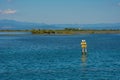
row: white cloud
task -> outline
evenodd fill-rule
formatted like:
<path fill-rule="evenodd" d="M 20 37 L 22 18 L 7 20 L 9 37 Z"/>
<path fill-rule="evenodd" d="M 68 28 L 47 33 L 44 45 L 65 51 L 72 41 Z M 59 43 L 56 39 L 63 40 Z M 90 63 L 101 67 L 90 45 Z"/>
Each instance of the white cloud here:
<path fill-rule="evenodd" d="M 0 10 L 0 14 L 15 14 L 16 12 L 16 10 L 8 9 L 6 10 Z"/>

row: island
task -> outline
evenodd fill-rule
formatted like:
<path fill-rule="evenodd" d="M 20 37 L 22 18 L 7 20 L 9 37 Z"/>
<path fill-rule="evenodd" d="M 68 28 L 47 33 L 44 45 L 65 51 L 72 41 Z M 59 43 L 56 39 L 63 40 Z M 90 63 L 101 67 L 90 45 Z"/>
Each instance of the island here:
<path fill-rule="evenodd" d="M 113 29 L 109 30 L 90 30 L 92 29 L 88 30 L 81 29 L 71 28 L 66 28 L 62 30 L 47 30 L 35 29 L 31 30 L 32 34 L 115 34 L 120 33 L 120 32 L 119 28 L 118 30 L 111 30 Z"/>
<path fill-rule="evenodd" d="M 43 29 L 39 29 L 25 30 L 0 30 L 0 32 L 31 32 L 33 34 L 43 34 L 52 35 L 50 34 L 55 35 L 59 34 L 63 35 L 67 35 L 80 34 L 119 34 L 120 32 L 120 30 L 118 29 L 111 30 L 113 29 L 109 30 L 97 30 L 93 29 L 92 31 L 92 29 L 88 29 L 87 31 L 87 29 L 83 29 L 71 28 L 64 28 L 66 29 L 59 30 L 55 30 Z"/>

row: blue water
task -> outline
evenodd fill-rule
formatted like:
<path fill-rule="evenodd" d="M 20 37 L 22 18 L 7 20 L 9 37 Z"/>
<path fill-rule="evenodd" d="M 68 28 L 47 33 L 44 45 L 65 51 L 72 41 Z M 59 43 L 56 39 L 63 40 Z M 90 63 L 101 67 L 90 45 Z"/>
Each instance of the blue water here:
<path fill-rule="evenodd" d="M 13 36 L 8 35 L 0 36 L 0 80 L 120 80 L 120 34 L 96 34 L 76 35 L 34 35 L 28 34 L 26 35 L 11 35 Z M 84 38 L 87 42 L 88 47 L 88 51 L 87 55 L 81 55 L 81 51 L 80 42 Z"/>

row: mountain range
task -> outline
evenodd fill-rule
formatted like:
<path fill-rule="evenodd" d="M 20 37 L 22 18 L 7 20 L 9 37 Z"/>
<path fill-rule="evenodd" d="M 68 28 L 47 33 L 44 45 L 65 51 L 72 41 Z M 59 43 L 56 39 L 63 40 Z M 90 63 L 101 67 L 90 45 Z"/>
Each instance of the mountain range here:
<path fill-rule="evenodd" d="M 108 23 L 94 24 L 51 24 L 39 23 L 25 22 L 18 21 L 14 20 L 0 20 L 0 30 L 23 30 L 38 29 L 60 29 L 69 28 L 73 28 L 88 29 L 99 29 L 97 30 L 104 29 L 120 29 L 120 23 Z"/>

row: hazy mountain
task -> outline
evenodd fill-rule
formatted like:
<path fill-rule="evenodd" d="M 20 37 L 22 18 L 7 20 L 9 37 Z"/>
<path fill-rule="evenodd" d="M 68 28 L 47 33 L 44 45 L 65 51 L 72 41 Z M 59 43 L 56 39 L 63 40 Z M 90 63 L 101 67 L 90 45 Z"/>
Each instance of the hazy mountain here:
<path fill-rule="evenodd" d="M 23 22 L 12 20 L 0 20 L 0 29 L 8 29 L 13 30 L 17 30 L 21 29 L 19 30 L 24 29 L 53 29 L 56 28 L 52 25 L 50 25 L 42 23 L 35 23 L 27 22 Z"/>
<path fill-rule="evenodd" d="M 99 29 L 97 30 L 106 29 L 120 29 L 120 23 L 103 23 L 99 24 L 56 24 L 53 26 L 58 26 L 62 28 L 74 28 L 87 29 Z"/>
<path fill-rule="evenodd" d="M 60 29 L 69 28 L 73 28 L 88 29 L 120 29 L 120 23 L 108 23 L 94 24 L 54 24 L 50 25 L 42 23 L 38 23 L 24 22 L 12 20 L 0 20 L 0 29 L 5 29 L 6 30 L 7 29 L 12 30 L 27 29 Z"/>

